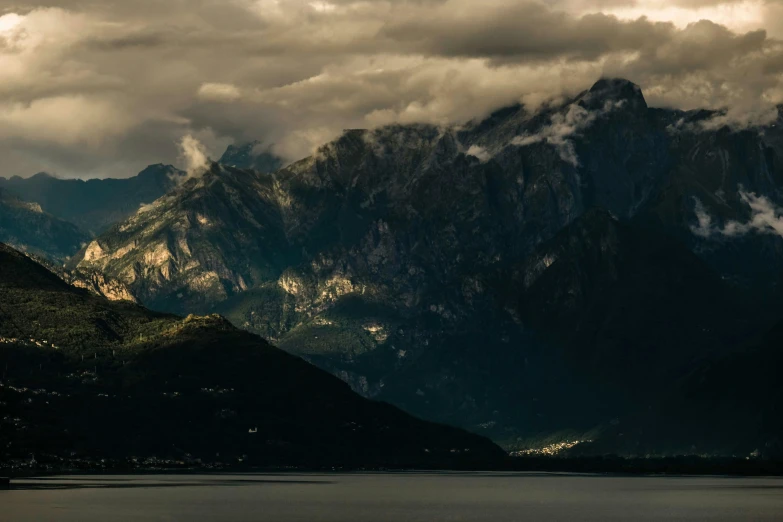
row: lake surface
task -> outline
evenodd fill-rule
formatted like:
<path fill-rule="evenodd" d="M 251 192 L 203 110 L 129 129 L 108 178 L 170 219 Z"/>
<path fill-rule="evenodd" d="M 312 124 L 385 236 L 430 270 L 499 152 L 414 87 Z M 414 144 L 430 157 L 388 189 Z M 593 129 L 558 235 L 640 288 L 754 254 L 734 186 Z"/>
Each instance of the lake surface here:
<path fill-rule="evenodd" d="M 287 475 L 257 474 L 106 476 L 69 476 L 16 480 L 11 491 L 0 491 L 0 522 L 41 522 L 208 521 L 231 522 L 259 521 L 282 522 L 413 522 L 468 521 L 494 522 L 517 521 L 670 521 L 687 520 L 710 521 L 783 521 L 783 478 L 637 477 L 521 473 L 408 473 L 404 474 L 319 474 Z"/>

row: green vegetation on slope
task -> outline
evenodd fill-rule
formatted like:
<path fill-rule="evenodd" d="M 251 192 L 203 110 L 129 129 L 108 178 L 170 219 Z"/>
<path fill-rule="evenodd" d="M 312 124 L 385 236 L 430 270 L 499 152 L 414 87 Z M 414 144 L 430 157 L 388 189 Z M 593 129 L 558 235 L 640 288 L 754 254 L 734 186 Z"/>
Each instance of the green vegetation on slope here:
<path fill-rule="evenodd" d="M 219 316 L 186 318 L 154 313 L 129 303 L 113 303 L 66 285 L 50 272 L 13 249 L 0 245 L 0 463 L 29 458 L 30 453 L 51 458 L 86 460 L 132 457 L 231 464 L 322 466 L 457 466 L 501 459 L 503 452 L 487 440 L 460 430 L 415 419 L 392 406 L 363 399 L 336 378 L 272 346 L 256 336 L 236 329 Z"/>

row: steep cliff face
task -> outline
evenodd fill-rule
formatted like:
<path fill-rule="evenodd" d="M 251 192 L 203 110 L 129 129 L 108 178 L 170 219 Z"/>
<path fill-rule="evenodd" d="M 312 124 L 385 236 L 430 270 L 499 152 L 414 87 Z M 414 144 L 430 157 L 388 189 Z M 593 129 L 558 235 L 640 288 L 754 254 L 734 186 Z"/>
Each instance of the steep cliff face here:
<path fill-rule="evenodd" d="M 91 242 L 80 255 L 80 268 L 99 272 L 128 284 L 137 298 L 151 306 L 182 311 L 201 309 L 247 289 L 259 282 L 276 278 L 285 264 L 285 242 L 281 230 L 281 219 L 276 205 L 273 179 L 252 171 L 243 171 L 215 164 L 202 178 L 190 180 L 166 196 L 143 208 L 132 218 L 114 227 L 106 234 Z"/>
<path fill-rule="evenodd" d="M 694 358 L 706 356 L 719 334 L 702 335 L 703 330 L 723 332 L 735 302 L 722 279 L 740 283 L 747 271 L 741 260 L 727 264 L 725 252 L 741 253 L 742 240 L 754 245 L 758 263 L 780 260 L 773 219 L 763 232 L 752 226 L 762 205 L 779 205 L 780 150 L 773 131 L 715 128 L 717 113 L 649 109 L 639 88 L 624 80 L 603 80 L 575 98 L 531 113 L 519 105 L 500 110 L 485 120 L 454 128 L 414 125 L 348 131 L 312 156 L 269 175 L 218 165 L 96 239 L 82 254 L 77 266 L 121 280 L 141 302 L 163 311 L 224 313 L 236 325 L 265 336 L 340 376 L 364 395 L 382 397 L 419 414 L 481 430 L 503 440 L 573 429 L 581 434 L 626 413 L 627 401 L 612 401 L 605 410 L 595 406 L 628 382 L 611 378 L 598 394 L 586 394 L 585 364 L 602 372 L 646 371 L 645 361 L 656 360 L 656 372 L 638 380 L 637 397 L 647 393 L 655 379 L 667 382 Z M 698 318 L 689 327 L 675 320 L 698 309 Z M 656 266 L 682 269 L 670 276 Z M 677 360 L 667 368 L 666 357 L 676 352 Z M 633 351 L 624 348 L 635 343 L 647 348 Z"/>
<path fill-rule="evenodd" d="M 113 301 L 126 301 L 135 303 L 139 302 L 127 285 L 120 280 L 109 278 L 100 272 L 86 272 L 79 270 L 69 270 L 61 268 L 52 270 L 66 282 L 77 288 L 81 288 L 87 290 L 95 295 L 103 297 Z"/>

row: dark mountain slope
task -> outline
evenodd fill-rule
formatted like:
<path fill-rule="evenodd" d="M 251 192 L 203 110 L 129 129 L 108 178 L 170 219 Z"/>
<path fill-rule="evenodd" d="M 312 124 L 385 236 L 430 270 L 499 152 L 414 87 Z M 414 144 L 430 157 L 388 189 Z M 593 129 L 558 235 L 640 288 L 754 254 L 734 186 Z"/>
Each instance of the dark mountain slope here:
<path fill-rule="evenodd" d="M 407 347 L 404 359 L 384 359 L 382 350 L 354 356 L 350 362 L 321 357 L 311 359 L 324 367 L 355 368 L 384 382 L 377 395 L 425 417 L 465 422 L 511 445 L 534 444 L 557 432 L 573 440 L 585 440 L 620 420 L 624 422 L 659 401 L 681 378 L 706 361 L 718 359 L 732 351 L 758 324 L 743 310 L 741 297 L 681 243 L 638 225 L 617 221 L 604 210 L 590 210 L 554 237 L 540 245 L 525 261 L 483 284 L 497 289 L 471 323 L 454 332 L 429 336 L 426 347 Z M 446 322 L 432 319 L 429 325 L 400 323 L 402 328 L 433 332 L 442 331 Z"/>
<path fill-rule="evenodd" d="M 778 324 L 768 332 L 743 345 L 743 349 L 722 357 L 702 362 L 662 395 L 660 401 L 647 411 L 633 415 L 621 429 L 609 430 L 601 441 L 585 451 L 592 452 L 619 448 L 624 452 L 638 455 L 695 453 L 732 455 L 745 458 L 780 459 L 783 455 L 783 387 L 780 377 L 783 366 L 783 326 Z"/>
<path fill-rule="evenodd" d="M 737 348 L 758 324 L 745 312 L 739 292 L 726 285 L 707 265 L 680 243 L 654 230 L 614 219 L 603 210 L 590 210 L 551 240 L 541 245 L 516 272 L 515 279 L 520 285 L 513 294 L 519 301 L 520 317 L 525 324 L 534 325 L 539 334 L 563 349 L 563 361 L 584 384 L 582 392 L 593 395 L 607 417 L 620 417 L 636 408 L 646 407 L 698 364 L 721 357 Z"/>
<path fill-rule="evenodd" d="M 0 462 L 27 458 L 34 453 L 39 460 L 118 458 L 136 457 L 235 464 L 241 462 L 258 465 L 447 466 L 486 462 L 502 457 L 502 451 L 485 439 L 448 427 L 419 421 L 388 405 L 368 401 L 353 393 L 346 384 L 246 332 L 239 331 L 218 316 L 181 318 L 153 313 L 132 304 L 112 303 L 69 286 L 19 252 L 0 244 L 0 365 L 2 369 L 0 449 Z"/>
<path fill-rule="evenodd" d="M 136 287 L 141 299 L 154 307 L 175 310 L 194 309 L 189 300 L 201 298 L 188 285 L 205 277 L 224 286 L 207 299 L 212 306 L 246 288 L 281 287 L 304 286 L 296 308 L 310 311 L 334 301 L 330 296 L 346 291 L 345 281 L 384 293 L 398 303 L 423 300 L 422 291 L 461 286 L 463 279 L 520 258 L 583 212 L 586 205 L 605 201 L 610 179 L 597 178 L 589 183 L 570 160 L 570 144 L 553 146 L 545 140 L 557 119 L 572 118 L 580 125 L 602 125 L 612 143 L 623 143 L 628 152 L 594 161 L 590 172 L 612 171 L 618 179 L 638 180 L 639 187 L 626 191 L 645 198 L 649 176 L 636 165 L 653 165 L 664 152 L 641 133 L 644 102 L 636 89 L 600 85 L 578 97 L 572 104 L 554 108 L 532 118 L 519 108 L 489 130 L 478 124 L 474 130 L 457 132 L 424 125 L 394 126 L 373 131 L 350 131 L 315 155 L 283 169 L 270 178 L 217 166 L 201 182 L 189 184 L 150 213 L 149 209 L 99 238 L 87 253 L 81 266 L 102 270 Z M 263 234 L 248 234 L 242 245 L 255 241 L 257 246 L 236 251 L 216 245 L 212 250 L 219 269 L 212 269 L 177 243 L 184 235 L 205 246 L 210 227 L 234 234 L 263 227 Z M 190 268 L 185 279 L 157 271 L 163 233 L 179 239 L 165 243 L 168 257 Z M 632 199 L 607 205 L 627 214 L 641 201 Z M 186 214 L 198 199 L 200 221 L 194 217 L 170 219 L 176 213 Z M 468 152 L 484 145 L 490 159 L 485 161 Z M 526 146 L 508 143 L 528 135 L 536 138 Z M 274 270 L 269 258 L 272 252 L 285 254 Z M 266 253 L 260 262 L 252 253 L 260 250 Z M 241 320 L 253 326 L 254 318 L 248 315 Z M 241 199 L 251 195 L 257 200 L 252 203 Z M 277 337 L 284 332 L 263 332 Z M 147 241 L 152 234 L 161 242 Z M 201 197 L 209 189 L 213 197 Z"/>
<path fill-rule="evenodd" d="M 783 371 L 783 324 L 778 324 L 761 338 L 742 351 L 701 367 L 686 379 L 683 385 L 676 390 L 680 400 L 676 402 L 677 422 L 686 427 L 687 438 L 681 433 L 674 433 L 672 439 L 693 444 L 694 440 L 705 440 L 717 448 L 729 449 L 739 455 L 755 452 L 760 456 L 779 458 L 783 455 L 783 385 L 780 376 Z"/>
<path fill-rule="evenodd" d="M 34 253 L 60 259 L 66 258 L 78 252 L 90 238 L 73 224 L 57 218 L 43 211 L 38 204 L 23 201 L 9 194 L 0 187 L 0 241 L 12 244 L 16 247 Z"/>
<path fill-rule="evenodd" d="M 123 179 L 93 179 L 89 180 L 59 179 L 44 173 L 40 173 L 29 178 L 13 177 L 9 179 L 0 178 L 0 187 L 27 201 L 38 203 L 44 211 L 77 225 L 86 233 L 101 233 L 112 224 L 133 215 L 142 204 L 151 203 L 176 186 L 182 173 L 171 166 L 161 165 L 151 165 L 134 177 Z"/>
<path fill-rule="evenodd" d="M 707 111 L 677 112 L 658 112 L 659 121 L 667 125 L 672 156 L 676 159 L 667 175 L 661 188 L 637 214 L 637 218 L 679 239 L 717 271 L 739 286 L 768 296 L 780 294 L 780 271 L 778 267 L 783 259 L 783 238 L 769 230 L 751 227 L 731 233 L 723 233 L 732 222 L 744 225 L 752 222 L 755 216 L 747 196 L 762 197 L 779 214 L 783 199 L 783 151 L 779 128 L 783 119 L 768 127 L 739 130 L 733 130 L 725 126 L 714 129 L 705 126 L 711 119 L 721 115 Z"/>

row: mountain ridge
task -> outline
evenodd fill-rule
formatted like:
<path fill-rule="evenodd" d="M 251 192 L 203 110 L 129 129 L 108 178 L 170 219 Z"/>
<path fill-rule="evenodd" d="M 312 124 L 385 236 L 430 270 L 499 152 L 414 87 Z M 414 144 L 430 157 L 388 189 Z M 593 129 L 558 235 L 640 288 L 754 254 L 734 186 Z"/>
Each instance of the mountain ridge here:
<path fill-rule="evenodd" d="M 757 265 L 770 269 L 783 259 L 783 237 L 750 233 L 739 239 L 752 247 L 741 251 L 727 237 L 702 237 L 692 232 L 699 222 L 695 200 L 723 203 L 730 211 L 714 212 L 716 228 L 753 218 L 741 189 L 762 196 L 773 205 L 783 204 L 776 181 L 783 173 L 774 159 L 783 153 L 774 131 L 708 126 L 718 114 L 649 108 L 640 89 L 628 81 L 606 79 L 569 100 L 531 112 L 519 105 L 497 111 L 484 121 L 446 128 L 423 124 L 393 125 L 371 130 L 349 130 L 313 155 L 265 176 L 226 166 L 213 166 L 202 179 L 191 182 L 95 240 L 74 264 L 125 282 L 140 301 L 159 310 L 224 314 L 236 325 L 262 335 L 341 377 L 366 396 L 385 398 L 416 413 L 487 433 L 509 445 L 526 444 L 544 430 L 568 429 L 567 419 L 537 422 L 545 412 L 531 406 L 524 415 L 513 412 L 513 401 L 500 410 L 492 405 L 511 390 L 531 401 L 549 389 L 553 405 L 576 394 L 576 388 L 556 383 L 570 376 L 567 363 L 574 338 L 553 335 L 548 318 L 518 300 L 533 291 L 513 280 L 515 271 L 568 227 L 601 208 L 599 241 L 618 233 L 620 254 L 594 266 L 595 276 L 611 291 L 605 296 L 581 279 L 578 271 L 565 271 L 575 287 L 560 289 L 554 280 L 542 286 L 557 291 L 588 290 L 597 304 L 594 313 L 614 312 L 608 326 L 585 346 L 599 360 L 618 348 L 610 342 L 612 334 L 634 340 L 619 310 L 662 343 L 671 342 L 651 325 L 677 319 L 673 312 L 690 313 L 612 263 L 644 268 L 674 297 L 678 283 L 643 260 L 657 253 L 629 236 L 637 234 L 684 264 L 693 276 L 693 305 L 716 311 L 701 327 L 724 332 L 722 324 L 764 328 L 769 318 L 757 303 L 730 323 L 717 304 L 755 303 L 701 291 L 731 284 L 738 293 L 754 290 L 742 278 Z M 714 339 L 685 324 L 688 339 L 680 369 L 699 354 L 720 357 L 728 347 L 708 352 Z M 616 286 L 623 280 L 655 298 L 660 307 L 649 309 Z M 562 333 L 577 332 L 590 318 L 569 312 Z M 578 422 L 581 435 L 612 420 L 602 414 Z M 594 255 L 588 246 L 563 252 L 575 259 Z M 630 367 L 645 373 L 643 352 Z M 778 299 L 768 287 L 761 301 Z M 536 380 L 545 367 L 554 378 Z M 612 402 L 620 417 L 628 407 Z M 543 270 L 561 270 L 543 261 Z M 528 383 L 514 384 L 521 374 Z M 698 272 L 714 274 L 707 281 Z"/>
<path fill-rule="evenodd" d="M 170 165 L 157 164 L 146 167 L 135 177 L 121 179 L 117 178 L 84 180 L 76 179 L 61 179 L 46 173 L 39 173 L 29 178 L 14 177 L 10 178 L 0 178 L 0 187 L 28 201 L 36 202 L 46 211 L 66 221 L 72 222 L 87 234 L 100 233 L 115 222 L 120 221 L 134 214 L 142 204 L 150 203 L 163 195 L 179 183 L 178 178 L 184 174 Z"/>
<path fill-rule="evenodd" d="M 0 241 L 14 244 L 18 248 L 40 255 L 51 256 L 61 259 L 69 257 L 77 253 L 89 241 L 89 236 L 70 223 L 45 212 L 39 204 L 22 200 L 9 193 L 4 189 L 0 187 Z"/>

